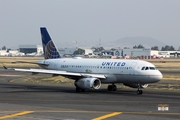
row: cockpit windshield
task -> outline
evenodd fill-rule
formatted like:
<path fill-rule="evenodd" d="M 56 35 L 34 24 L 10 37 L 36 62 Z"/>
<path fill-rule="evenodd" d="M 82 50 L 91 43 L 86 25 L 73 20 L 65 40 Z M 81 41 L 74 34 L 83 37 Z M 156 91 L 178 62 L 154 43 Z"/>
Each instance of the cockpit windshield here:
<path fill-rule="evenodd" d="M 143 66 L 141 70 L 158 70 L 156 69 L 158 68 L 154 67 Z"/>
<path fill-rule="evenodd" d="M 141 70 L 145 70 L 145 66 L 144 68 L 143 66 Z"/>

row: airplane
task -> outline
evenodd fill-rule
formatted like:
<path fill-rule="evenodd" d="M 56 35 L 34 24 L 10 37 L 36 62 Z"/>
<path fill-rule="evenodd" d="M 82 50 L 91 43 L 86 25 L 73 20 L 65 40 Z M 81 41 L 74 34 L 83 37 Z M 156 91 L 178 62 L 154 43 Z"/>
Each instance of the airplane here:
<path fill-rule="evenodd" d="M 37 53 L 35 52 L 31 53 L 27 53 L 26 56 L 36 56 Z"/>
<path fill-rule="evenodd" d="M 137 88 L 137 94 L 141 94 L 144 92 L 140 89 L 148 87 L 149 82 L 150 83 L 154 83 L 159 82 L 162 78 L 163 77 L 160 71 L 152 64 L 146 61 L 140 60 L 117 59 L 93 59 L 77 57 L 73 58 L 62 58 L 58 50 L 45 27 L 41 27 L 40 29 L 41 35 L 44 54 L 44 59 L 40 60 L 35 63 L 36 64 L 42 67 L 44 69 L 18 69 L 16 68 L 13 70 L 18 71 L 29 72 L 37 74 L 38 73 L 42 73 L 56 75 L 60 75 L 75 80 L 74 84 L 77 92 L 84 92 L 85 90 L 92 89 L 96 90 L 100 89 L 102 83 L 103 84 L 111 84 L 107 87 L 108 91 L 115 91 L 117 90 L 116 83 L 121 83 L 125 85 L 133 88 Z"/>

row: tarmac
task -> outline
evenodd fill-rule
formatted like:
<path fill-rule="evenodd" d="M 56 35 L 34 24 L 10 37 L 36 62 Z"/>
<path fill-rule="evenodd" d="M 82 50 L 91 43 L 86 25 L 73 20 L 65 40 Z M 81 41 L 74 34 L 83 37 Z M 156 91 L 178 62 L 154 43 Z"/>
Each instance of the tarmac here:
<path fill-rule="evenodd" d="M 107 88 L 103 87 L 101 89 L 94 91 L 95 90 L 90 90 L 86 92 L 76 93 L 75 87 L 71 85 L 61 84 L 56 85 L 42 84 L 36 84 L 21 82 L 15 82 L 11 79 L 26 78 L 31 74 L 11 71 L 6 71 L 0 68 L 0 119 L 15 120 L 66 120 L 120 120 L 118 119 L 127 120 L 142 120 L 146 119 L 151 120 L 167 120 L 171 119 L 175 120 L 179 120 L 180 116 L 180 90 L 156 89 L 143 89 L 143 95 L 137 95 L 136 92 L 137 89 L 127 88 L 118 88 L 118 90 L 113 92 L 107 91 Z M 162 81 L 155 84 L 168 84 L 172 82 L 172 84 L 180 84 L 180 81 Z M 40 75 L 44 76 L 43 74 Z"/>

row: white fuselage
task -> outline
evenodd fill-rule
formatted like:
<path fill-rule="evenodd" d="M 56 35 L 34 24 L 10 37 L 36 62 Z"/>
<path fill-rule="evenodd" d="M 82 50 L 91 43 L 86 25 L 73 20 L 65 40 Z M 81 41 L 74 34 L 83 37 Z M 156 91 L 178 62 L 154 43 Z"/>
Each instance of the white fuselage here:
<path fill-rule="evenodd" d="M 53 59 L 41 60 L 37 62 L 40 63 L 48 64 L 48 66 L 42 66 L 46 69 L 51 70 L 57 70 L 69 72 L 96 74 L 102 74 L 106 76 L 106 79 L 102 79 L 101 82 L 104 83 L 137 83 L 141 84 L 152 83 L 160 81 L 162 79 L 162 75 L 160 71 L 156 69 L 154 65 L 148 62 L 140 60 L 136 60 L 118 59 L 71 59 L 64 58 L 60 59 Z"/>

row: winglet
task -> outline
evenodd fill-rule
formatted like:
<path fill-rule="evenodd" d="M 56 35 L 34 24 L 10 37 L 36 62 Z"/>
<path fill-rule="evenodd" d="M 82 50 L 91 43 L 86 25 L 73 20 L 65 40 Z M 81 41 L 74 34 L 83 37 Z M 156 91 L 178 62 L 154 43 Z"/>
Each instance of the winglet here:
<path fill-rule="evenodd" d="M 44 58 L 47 59 L 54 59 L 61 58 L 60 54 L 57 48 L 53 42 L 46 28 L 45 27 L 41 27 L 40 29 L 41 33 L 42 42 L 44 54 Z"/>

